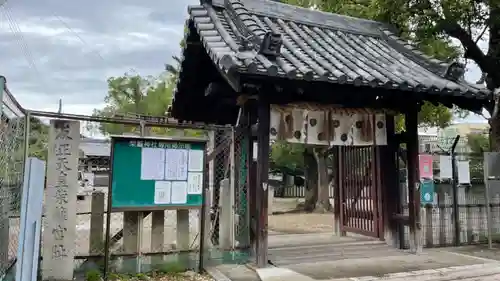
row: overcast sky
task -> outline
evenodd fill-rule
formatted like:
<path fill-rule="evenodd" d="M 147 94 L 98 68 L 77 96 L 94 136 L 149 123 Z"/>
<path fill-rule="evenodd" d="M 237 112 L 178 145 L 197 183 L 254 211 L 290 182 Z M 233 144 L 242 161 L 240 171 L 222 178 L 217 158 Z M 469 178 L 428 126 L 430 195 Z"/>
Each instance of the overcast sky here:
<path fill-rule="evenodd" d="M 162 71 L 165 63 L 171 61 L 171 56 L 180 54 L 179 42 L 182 37 L 184 22 L 187 15 L 187 5 L 196 4 L 200 0 L 95 0 L 79 1 L 57 0 L 8 0 L 0 10 L 0 52 L 1 72 L 7 79 L 9 89 L 23 106 L 30 109 L 56 111 L 58 107 L 58 99 L 63 98 L 63 111 L 67 113 L 90 114 L 94 108 L 102 108 L 107 88 L 106 79 L 111 76 L 119 76 L 126 72 L 135 72 L 142 75 L 156 75 Z M 468 79 L 475 80 L 481 75 L 474 69 L 467 74 Z M 481 117 L 468 118 L 469 121 L 482 121 Z"/>
<path fill-rule="evenodd" d="M 170 62 L 171 56 L 180 54 L 179 42 L 182 38 L 184 22 L 187 15 L 187 5 L 198 3 L 198 0 L 96 0 L 78 1 L 56 0 L 9 0 L 0 10 L 1 75 L 6 76 L 10 90 L 24 107 L 39 110 L 57 110 L 59 97 L 63 99 L 63 108 L 65 112 L 90 114 L 94 108 L 102 106 L 107 89 L 106 79 L 111 76 L 115 76 L 134 71 L 142 75 L 157 75 L 162 71 L 166 62 Z"/>

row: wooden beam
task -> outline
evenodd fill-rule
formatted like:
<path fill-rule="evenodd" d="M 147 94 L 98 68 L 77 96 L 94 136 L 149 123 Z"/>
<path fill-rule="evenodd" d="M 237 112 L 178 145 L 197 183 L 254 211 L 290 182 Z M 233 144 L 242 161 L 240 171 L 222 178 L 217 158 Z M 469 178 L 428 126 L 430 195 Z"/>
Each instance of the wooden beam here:
<path fill-rule="evenodd" d="M 406 141 L 407 147 L 407 164 L 408 182 L 409 214 L 410 226 L 409 224 L 410 232 L 410 252 L 417 253 L 421 252 L 422 248 L 420 241 L 420 196 L 418 196 L 419 188 L 418 190 L 419 184 L 418 171 L 419 167 L 418 162 L 418 111 L 416 108 L 408 111 L 405 115 L 405 123 L 407 139 Z"/>
<path fill-rule="evenodd" d="M 234 91 L 227 83 L 215 82 L 210 82 L 206 88 L 205 89 L 205 93 L 204 93 L 206 97 L 214 97 L 219 98 L 228 97 L 230 96 L 235 97 L 236 95 Z"/>
<path fill-rule="evenodd" d="M 265 99 L 261 98 L 258 105 L 257 112 L 259 125 L 258 130 L 257 180 L 257 184 L 256 189 L 258 213 L 257 228 L 256 253 L 256 261 L 257 267 L 262 268 L 267 266 L 268 262 L 268 192 L 269 160 L 269 141 L 270 119 L 270 105 Z"/>
<path fill-rule="evenodd" d="M 381 191 L 382 201 L 387 202 L 378 208 L 383 208 L 383 217 L 384 223 L 383 236 L 388 244 L 396 248 L 403 248 L 403 239 L 401 239 L 401 234 L 403 234 L 403 227 L 399 227 L 398 221 L 393 218 L 393 214 L 400 213 L 401 211 L 401 200 L 399 182 L 398 160 L 397 156 L 399 145 L 395 132 L 395 118 L 391 115 L 386 115 L 387 146 L 383 146 L 379 147 L 380 157 L 380 174 L 382 182 Z"/>
<path fill-rule="evenodd" d="M 246 123 L 245 134 L 249 136 L 245 147 L 247 158 L 246 156 L 247 176 L 247 205 L 249 228 L 249 243 L 253 252 L 252 254 L 255 254 L 256 249 L 255 245 L 256 241 L 256 212 L 255 203 L 256 195 L 255 197 L 256 179 L 256 166 L 253 159 L 253 148 L 252 127 L 251 122 L 253 113 L 248 103 L 243 106 L 243 118 L 245 118 L 245 125 Z"/>

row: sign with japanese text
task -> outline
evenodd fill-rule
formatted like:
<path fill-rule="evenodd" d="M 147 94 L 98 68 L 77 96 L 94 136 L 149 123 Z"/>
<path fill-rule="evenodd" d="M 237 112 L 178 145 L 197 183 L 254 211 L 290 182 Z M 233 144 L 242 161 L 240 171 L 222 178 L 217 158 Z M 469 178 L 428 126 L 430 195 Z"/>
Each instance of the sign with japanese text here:
<path fill-rule="evenodd" d="M 434 184 L 433 180 L 427 180 L 429 179 L 425 180 L 421 180 L 420 186 L 421 204 L 430 204 L 434 203 L 434 195 L 435 191 Z"/>
<path fill-rule="evenodd" d="M 45 216 L 47 218 L 43 233 L 43 252 L 42 275 L 43 279 L 60 280 L 73 280 L 76 221 L 76 207 L 78 168 L 78 155 L 80 136 L 80 126 L 79 122 L 63 120 L 51 120 L 48 149 L 47 170 L 47 176 L 45 200 L 46 211 Z"/>
<path fill-rule="evenodd" d="M 420 156 L 419 154 L 419 169 L 420 179 L 433 179 L 433 160 L 432 155 L 421 154 Z"/>
<path fill-rule="evenodd" d="M 112 154 L 111 203 L 113 210 L 162 208 L 171 207 L 177 208 L 188 207 L 200 207 L 202 203 L 202 195 L 205 167 L 205 152 L 206 140 L 198 139 L 143 138 L 128 136 L 117 136 L 112 138 Z"/>

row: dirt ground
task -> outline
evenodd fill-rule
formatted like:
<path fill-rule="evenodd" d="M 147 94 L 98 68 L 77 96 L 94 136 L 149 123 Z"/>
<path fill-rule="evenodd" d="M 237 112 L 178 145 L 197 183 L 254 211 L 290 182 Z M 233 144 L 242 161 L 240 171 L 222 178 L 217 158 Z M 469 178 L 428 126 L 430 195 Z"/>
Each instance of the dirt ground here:
<path fill-rule="evenodd" d="M 299 203 L 303 203 L 303 199 L 289 198 L 276 198 L 273 200 L 272 207 L 273 215 L 269 215 L 269 230 L 271 231 L 292 234 L 333 232 L 333 213 L 328 213 L 322 214 L 312 213 L 296 212 L 294 211 Z"/>
<path fill-rule="evenodd" d="M 324 214 L 297 212 L 294 211 L 298 204 L 303 202 L 303 199 L 289 198 L 275 198 L 273 202 L 272 209 L 274 214 L 269 216 L 269 230 L 277 234 L 284 234 L 333 233 L 333 222 L 334 224 L 333 214 L 329 213 Z M 500 244 L 493 244 L 493 248 L 489 250 L 488 245 L 480 244 L 482 245 L 473 245 L 457 247 L 451 247 L 441 248 L 438 250 L 454 253 L 462 254 L 479 258 L 494 260 L 500 261 Z"/>

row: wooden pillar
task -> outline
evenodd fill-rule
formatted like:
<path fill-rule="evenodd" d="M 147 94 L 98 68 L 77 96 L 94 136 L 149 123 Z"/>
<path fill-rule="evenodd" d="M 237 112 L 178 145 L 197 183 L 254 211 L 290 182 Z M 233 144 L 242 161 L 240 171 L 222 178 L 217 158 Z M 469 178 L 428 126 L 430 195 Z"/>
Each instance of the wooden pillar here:
<path fill-rule="evenodd" d="M 399 144 L 395 137 L 395 129 L 394 116 L 388 114 L 386 118 L 387 142 L 387 146 L 381 146 L 380 149 L 381 164 L 380 166 L 381 172 L 382 188 L 383 206 L 378 206 L 383 208 L 384 225 L 383 236 L 387 244 L 392 246 L 398 248 L 400 244 L 398 233 L 398 222 L 392 218 L 393 214 L 402 213 L 401 207 L 399 182 L 398 177 L 398 167 L 397 163 L 398 159 L 398 150 Z"/>
<path fill-rule="evenodd" d="M 270 123 L 270 105 L 261 95 L 260 97 L 257 110 L 258 124 L 258 130 L 257 134 L 258 142 L 257 165 L 257 180 L 256 193 L 257 197 L 256 201 L 258 210 L 256 252 L 256 265 L 260 268 L 266 267 L 268 263 L 268 200 L 269 152 L 270 141 L 269 137 Z"/>
<path fill-rule="evenodd" d="M 123 219 L 123 249 L 125 253 L 129 255 L 136 256 L 135 258 L 123 258 L 123 262 L 128 271 L 135 272 L 141 272 L 141 260 L 140 255 L 141 241 L 141 237 L 143 217 L 142 212 L 128 211 L 124 212 Z"/>
<path fill-rule="evenodd" d="M 419 189 L 418 191 L 419 184 L 418 171 L 419 167 L 418 162 L 418 111 L 416 107 L 408 110 L 405 115 L 406 138 L 407 150 L 408 189 L 409 207 L 409 217 L 410 251 L 414 253 L 420 253 L 422 249 L 422 245 L 420 240 L 420 196 L 418 196 Z"/>
<path fill-rule="evenodd" d="M 151 252 L 164 252 L 164 242 L 165 210 L 160 210 L 158 211 L 153 211 L 151 220 L 152 224 L 151 239 Z M 151 266 L 157 266 L 162 264 L 164 259 L 163 253 L 160 255 L 151 257 Z"/>
<path fill-rule="evenodd" d="M 104 251 L 104 245 L 103 240 L 104 228 L 105 198 L 105 194 L 102 192 L 93 192 L 91 199 L 91 213 L 90 228 L 89 251 L 90 255 L 101 255 Z"/>
<path fill-rule="evenodd" d="M 257 197 L 256 193 L 257 185 L 256 186 L 257 179 L 257 163 L 253 159 L 253 155 L 249 160 L 248 166 L 249 170 L 248 171 L 249 175 L 248 182 L 249 188 L 248 192 L 249 196 L 249 204 L 250 226 L 250 243 L 251 247 L 252 255 L 256 255 L 257 249 L 257 221 L 258 219 L 257 202 L 256 203 Z M 253 139 L 252 141 L 252 152 L 253 150 Z"/>
<path fill-rule="evenodd" d="M 340 190 L 342 178 L 341 168 L 342 162 L 341 158 L 342 156 L 341 148 L 339 145 L 334 151 L 335 155 L 334 156 L 334 166 L 333 170 L 335 174 L 335 183 L 333 187 L 333 192 L 334 202 L 333 206 L 334 214 L 334 227 L 333 231 L 335 235 L 344 236 L 347 234 L 341 231 L 341 205 Z"/>
<path fill-rule="evenodd" d="M 177 209 L 176 214 L 177 212 L 177 217 L 176 240 L 176 246 L 177 250 L 181 250 L 183 252 L 179 256 L 178 262 L 181 264 L 187 268 L 189 268 L 189 254 L 185 251 L 188 251 L 190 247 L 190 230 L 189 213 L 189 209 Z"/>

